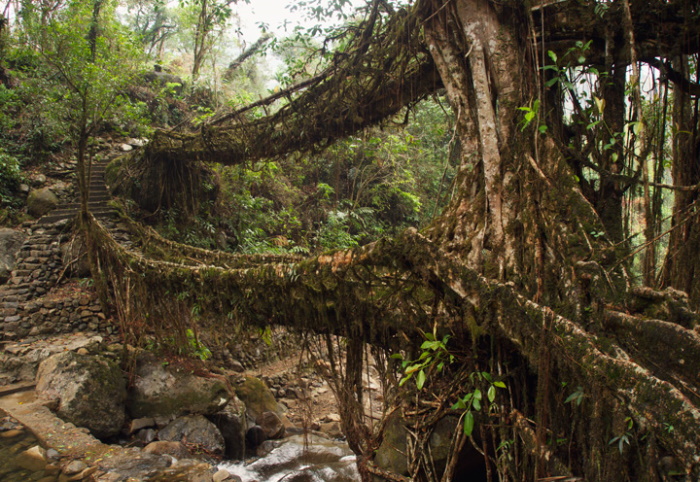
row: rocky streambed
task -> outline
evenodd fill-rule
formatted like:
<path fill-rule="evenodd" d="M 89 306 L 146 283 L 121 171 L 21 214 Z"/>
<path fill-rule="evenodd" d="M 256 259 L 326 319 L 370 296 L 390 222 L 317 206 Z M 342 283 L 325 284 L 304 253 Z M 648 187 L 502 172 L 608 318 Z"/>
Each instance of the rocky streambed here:
<path fill-rule="evenodd" d="M 0 426 L 0 467 L 7 468 L 0 480 L 28 480 L 53 481 L 88 480 L 116 482 L 126 480 L 184 481 L 269 480 L 348 481 L 359 480 L 354 456 L 342 440 L 338 416 L 333 412 L 332 397 L 323 381 L 312 373 L 296 376 L 285 373 L 277 366 L 273 367 L 274 375 L 229 372 L 211 373 L 189 363 L 162 359 L 147 351 L 133 352 L 133 381 L 129 385 L 118 363 L 126 348 L 93 335 L 73 335 L 50 343 L 45 341 L 6 346 L 3 355 L 12 354 L 10 366 L 25 378 L 36 372 L 35 383 L 0 387 L 0 400 L 3 422 Z"/>

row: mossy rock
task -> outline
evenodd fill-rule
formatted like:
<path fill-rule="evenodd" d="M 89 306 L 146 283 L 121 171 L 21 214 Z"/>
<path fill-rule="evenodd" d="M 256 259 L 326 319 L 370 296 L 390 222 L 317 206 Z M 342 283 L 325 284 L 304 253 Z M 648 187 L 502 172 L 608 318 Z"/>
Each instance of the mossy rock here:
<path fill-rule="evenodd" d="M 244 381 L 235 387 L 237 397 L 245 404 L 248 413 L 255 421 L 265 412 L 274 412 L 282 416 L 282 412 L 274 396 L 271 391 L 264 382 L 257 378 L 253 377 L 245 377 Z"/>
<path fill-rule="evenodd" d="M 200 414 L 209 415 L 218 412 L 227 404 L 231 397 L 231 392 L 226 382 L 220 378 L 195 376 L 191 371 L 182 367 L 167 365 L 150 353 L 143 353 L 138 357 L 135 373 L 135 382 L 129 393 L 127 404 L 128 411 L 133 418 L 156 417 L 173 417 L 188 414 Z"/>
<path fill-rule="evenodd" d="M 390 415 L 385 428 L 382 443 L 376 452 L 374 461 L 377 466 L 390 472 L 402 475 L 408 476 L 407 441 L 408 432 L 405 426 L 405 422 L 398 411 Z M 433 429 L 429 441 L 431 453 L 437 474 L 441 474 L 445 469 L 447 460 L 450 454 L 452 440 L 459 421 L 458 417 L 448 416 L 439 420 Z"/>
<path fill-rule="evenodd" d="M 27 209 L 28 213 L 36 218 L 41 217 L 57 207 L 59 203 L 58 197 L 48 188 L 43 188 L 30 191 L 27 200 Z"/>
<path fill-rule="evenodd" d="M 125 420 L 126 382 L 121 369 L 114 361 L 99 356 L 83 355 L 70 351 L 53 355 L 42 362 L 38 369 L 36 390 L 39 397 L 51 401 L 59 417 L 78 426 L 87 428 L 95 437 L 109 437 L 118 434 Z"/>
<path fill-rule="evenodd" d="M 382 442 L 375 455 L 374 461 L 377 466 L 387 471 L 401 475 L 408 475 L 407 444 L 407 431 L 400 413 L 396 411 L 389 416 L 385 429 Z"/>

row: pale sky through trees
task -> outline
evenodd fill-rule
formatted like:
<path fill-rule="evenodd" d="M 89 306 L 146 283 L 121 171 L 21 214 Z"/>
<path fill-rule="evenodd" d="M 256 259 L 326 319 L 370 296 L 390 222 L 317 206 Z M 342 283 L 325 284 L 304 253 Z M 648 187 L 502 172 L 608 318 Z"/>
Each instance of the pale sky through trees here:
<path fill-rule="evenodd" d="M 246 42 L 254 42 L 260 35 L 259 23 L 264 23 L 274 33 L 279 37 L 290 35 L 296 25 L 309 26 L 315 25 L 316 21 L 307 19 L 302 11 L 291 12 L 289 6 L 295 3 L 295 0 L 251 0 L 250 4 L 240 2 L 234 7 L 240 18 L 243 38 Z M 353 7 L 358 7 L 364 4 L 364 0 L 351 0 Z M 328 24 L 338 22 L 337 18 L 328 18 Z M 287 24 L 287 31 L 285 32 L 285 20 Z"/>

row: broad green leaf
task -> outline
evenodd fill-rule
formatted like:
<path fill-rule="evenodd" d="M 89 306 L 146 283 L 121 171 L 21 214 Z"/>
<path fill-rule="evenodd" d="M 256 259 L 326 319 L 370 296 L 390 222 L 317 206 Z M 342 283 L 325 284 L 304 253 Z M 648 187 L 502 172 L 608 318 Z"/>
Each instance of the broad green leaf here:
<path fill-rule="evenodd" d="M 416 381 L 416 386 L 420 391 L 423 387 L 426 380 L 426 376 L 424 370 L 420 370 L 420 371 L 417 376 Z"/>
<path fill-rule="evenodd" d="M 405 371 L 406 375 L 412 374 L 422 368 L 424 366 L 421 364 L 414 364 L 407 368 L 406 369 Z"/>
<path fill-rule="evenodd" d="M 491 386 L 490 386 L 487 392 L 487 397 L 490 403 L 493 403 L 495 399 L 496 393 L 495 387 L 493 385 Z"/>
<path fill-rule="evenodd" d="M 494 386 L 500 388 L 506 388 L 506 386 L 504 382 L 500 381 L 496 381 L 495 383 L 494 381 Z"/>
<path fill-rule="evenodd" d="M 438 341 L 424 341 L 420 348 L 424 350 L 429 349 L 434 351 L 440 347 L 440 342 Z"/>
<path fill-rule="evenodd" d="M 473 415 L 471 411 L 465 413 L 463 426 L 464 434 L 467 436 L 471 436 L 472 433 L 474 428 L 474 419 Z"/>

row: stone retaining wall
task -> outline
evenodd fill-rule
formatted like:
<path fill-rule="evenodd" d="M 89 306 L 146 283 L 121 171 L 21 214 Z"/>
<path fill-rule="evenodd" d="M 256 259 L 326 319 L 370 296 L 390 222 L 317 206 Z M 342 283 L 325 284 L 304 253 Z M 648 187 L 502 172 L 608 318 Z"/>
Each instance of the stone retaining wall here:
<path fill-rule="evenodd" d="M 17 264 L 10 280 L 4 285 L 0 286 L 0 327 L 4 340 L 14 340 L 30 336 L 81 332 L 86 331 L 112 334 L 116 329 L 104 314 L 95 294 L 89 289 L 74 282 L 68 285 L 57 285 L 64 271 L 61 246 L 70 240 L 69 222 L 60 222 L 53 225 L 38 227 L 25 226 L 31 233 L 17 255 Z"/>

